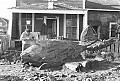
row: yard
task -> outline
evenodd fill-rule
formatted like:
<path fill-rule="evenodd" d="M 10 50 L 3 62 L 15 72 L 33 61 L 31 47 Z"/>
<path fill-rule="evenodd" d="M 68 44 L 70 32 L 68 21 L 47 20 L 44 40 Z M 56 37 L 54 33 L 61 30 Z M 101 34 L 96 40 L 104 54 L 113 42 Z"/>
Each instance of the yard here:
<path fill-rule="evenodd" d="M 30 65 L 27 65 L 23 66 L 23 64 L 21 62 L 17 61 L 18 62 L 9 61 L 5 59 L 1 59 L 0 62 L 0 81 L 119 81 L 120 79 L 120 59 L 119 50 L 118 52 L 119 47 L 115 45 L 118 45 L 119 41 L 106 48 L 102 49 L 102 52 L 105 53 L 112 54 L 114 56 L 114 60 L 110 60 L 112 59 L 108 56 L 103 59 L 106 59 L 101 61 L 93 60 L 89 60 L 86 65 L 86 67 L 81 67 L 80 71 L 78 72 L 77 70 L 77 72 L 65 67 L 66 66 L 62 65 L 62 68 L 58 70 L 51 69 L 47 69 L 41 70 L 41 68 L 39 67 L 34 67 Z M 94 48 L 94 45 L 93 46 Z"/>

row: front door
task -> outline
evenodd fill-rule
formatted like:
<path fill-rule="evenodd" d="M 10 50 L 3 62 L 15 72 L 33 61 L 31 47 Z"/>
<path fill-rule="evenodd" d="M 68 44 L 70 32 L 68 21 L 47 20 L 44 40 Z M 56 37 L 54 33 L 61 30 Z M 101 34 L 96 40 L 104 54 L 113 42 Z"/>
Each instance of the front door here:
<path fill-rule="evenodd" d="M 50 39 L 54 39 L 57 38 L 57 19 L 47 19 L 46 22 L 47 27 L 48 31 L 48 36 Z"/>

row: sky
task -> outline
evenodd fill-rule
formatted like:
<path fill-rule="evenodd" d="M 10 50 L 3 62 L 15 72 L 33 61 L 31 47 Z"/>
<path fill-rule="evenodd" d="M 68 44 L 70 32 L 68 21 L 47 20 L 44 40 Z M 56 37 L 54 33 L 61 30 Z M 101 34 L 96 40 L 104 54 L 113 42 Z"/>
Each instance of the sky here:
<path fill-rule="evenodd" d="M 8 19 L 9 19 L 9 12 L 7 8 L 15 7 L 16 3 L 16 0 L 0 0 L 0 17 L 2 17 Z"/>

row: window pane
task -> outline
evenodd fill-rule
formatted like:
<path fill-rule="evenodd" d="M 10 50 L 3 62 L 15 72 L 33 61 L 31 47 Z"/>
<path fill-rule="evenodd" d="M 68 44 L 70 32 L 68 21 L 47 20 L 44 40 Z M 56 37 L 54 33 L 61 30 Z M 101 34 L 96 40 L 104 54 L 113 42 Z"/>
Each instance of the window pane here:
<path fill-rule="evenodd" d="M 77 20 L 73 19 L 69 19 L 71 20 L 66 20 L 66 26 L 68 27 L 77 26 Z"/>
<path fill-rule="evenodd" d="M 77 33 L 76 30 L 77 32 L 77 27 L 67 27 L 66 32 L 67 30 L 67 38 L 72 39 L 76 39 L 77 35 L 76 37 Z"/>
<path fill-rule="evenodd" d="M 21 16 L 22 18 L 26 18 L 26 13 L 22 13 Z"/>
<path fill-rule="evenodd" d="M 43 22 L 43 20 L 35 20 L 35 24 L 34 29 L 35 32 L 40 32 L 42 28 Z"/>
<path fill-rule="evenodd" d="M 71 15 L 66 15 L 66 19 L 67 17 L 66 22 L 66 26 L 67 28 L 66 27 L 67 38 L 72 39 L 77 39 L 77 15 L 72 14 L 74 15 L 69 14 Z"/>
<path fill-rule="evenodd" d="M 32 14 L 30 13 L 28 13 L 27 16 L 27 18 L 32 18 Z"/>
<path fill-rule="evenodd" d="M 21 25 L 26 25 L 26 19 L 21 19 Z"/>
<path fill-rule="evenodd" d="M 75 14 L 67 14 L 66 17 L 68 19 L 76 19 L 77 17 L 77 15 Z"/>
<path fill-rule="evenodd" d="M 114 24 L 112 24 L 111 27 L 111 37 L 116 37 L 117 35 L 116 34 L 117 26 Z"/>
<path fill-rule="evenodd" d="M 27 28 L 29 28 L 32 33 L 32 26 L 27 26 Z"/>
<path fill-rule="evenodd" d="M 26 29 L 26 26 L 22 26 L 21 29 L 21 33 L 25 31 L 24 30 Z"/>

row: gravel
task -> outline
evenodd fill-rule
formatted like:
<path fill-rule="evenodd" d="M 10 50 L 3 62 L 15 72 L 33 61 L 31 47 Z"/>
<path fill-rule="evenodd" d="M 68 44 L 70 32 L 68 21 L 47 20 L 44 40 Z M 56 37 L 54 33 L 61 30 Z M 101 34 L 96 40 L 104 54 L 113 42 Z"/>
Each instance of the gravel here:
<path fill-rule="evenodd" d="M 24 66 L 20 63 L 18 64 L 4 64 L 0 65 L 0 81 L 120 81 L 120 66 L 119 64 L 115 66 L 105 70 L 103 69 L 94 71 L 82 72 L 76 72 L 72 71 L 69 69 L 56 70 L 52 71 L 48 69 L 46 70 L 39 70 L 38 67 L 31 67 L 33 66 L 26 67 L 22 67 Z"/>

